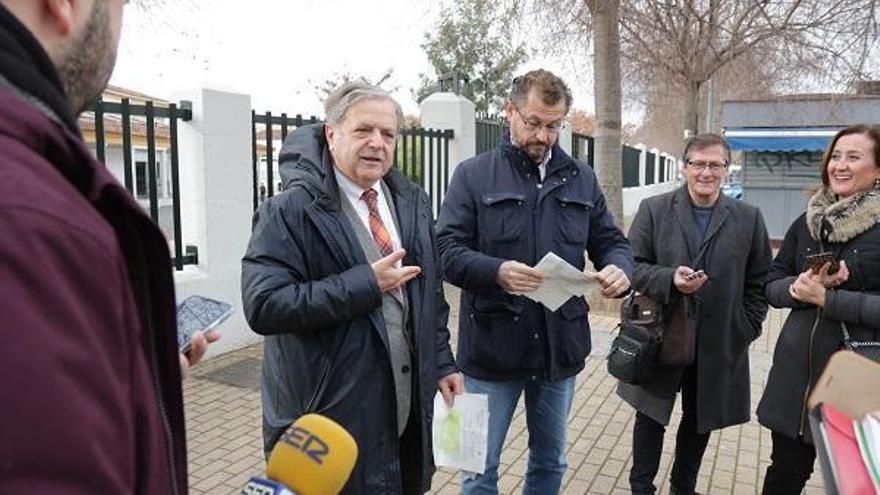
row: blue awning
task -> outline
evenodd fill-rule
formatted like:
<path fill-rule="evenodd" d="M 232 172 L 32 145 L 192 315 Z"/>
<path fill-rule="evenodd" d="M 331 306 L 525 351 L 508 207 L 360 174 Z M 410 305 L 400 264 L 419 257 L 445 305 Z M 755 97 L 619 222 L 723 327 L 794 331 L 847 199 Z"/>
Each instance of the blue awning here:
<path fill-rule="evenodd" d="M 824 151 L 831 139 L 843 127 L 810 127 L 788 128 L 767 128 L 725 128 L 724 133 L 725 137 L 733 150 L 752 151 Z"/>

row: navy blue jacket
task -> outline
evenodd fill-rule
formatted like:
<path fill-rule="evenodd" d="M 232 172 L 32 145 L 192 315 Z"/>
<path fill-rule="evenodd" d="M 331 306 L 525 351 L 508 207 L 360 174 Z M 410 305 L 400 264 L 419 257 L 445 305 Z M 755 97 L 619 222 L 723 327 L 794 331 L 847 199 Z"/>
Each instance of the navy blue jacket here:
<path fill-rule="evenodd" d="M 437 233 L 443 273 L 447 281 L 462 288 L 457 364 L 464 373 L 481 379 L 496 380 L 525 378 L 559 380 L 579 373 L 591 348 L 588 307 L 584 297 L 572 298 L 554 313 L 525 297 L 508 294 L 495 282 L 498 269 L 505 260 L 515 260 L 533 266 L 547 253 L 552 251 L 580 270 L 585 266 L 585 250 L 598 270 L 612 263 L 619 267 L 631 278 L 633 262 L 629 244 L 609 212 L 593 171 L 584 163 L 573 159 L 558 146 L 554 146 L 543 182 L 539 181 L 537 166 L 505 136 L 500 147 L 464 161 L 456 168 L 438 219 Z"/>
<path fill-rule="evenodd" d="M 402 438 L 397 435 L 396 399 L 380 290 L 371 267 L 344 212 L 322 125 L 301 127 L 287 137 L 279 159 L 285 191 L 264 202 L 254 215 L 254 230 L 242 264 L 242 294 L 245 314 L 252 330 L 265 336 L 262 395 L 265 451 L 269 452 L 285 429 L 300 415 L 317 412 L 335 420 L 350 432 L 358 444 L 359 456 L 343 494 L 414 494 L 428 491 L 434 471 L 431 430 L 434 398 L 438 379 L 455 371 L 446 328 L 448 313 L 436 251 L 430 202 L 425 191 L 408 180 L 398 169 L 391 169 L 383 179 L 393 195 L 405 257 L 402 264 L 421 266 L 421 275 L 404 285 L 411 311 L 413 398 L 410 424 Z"/>

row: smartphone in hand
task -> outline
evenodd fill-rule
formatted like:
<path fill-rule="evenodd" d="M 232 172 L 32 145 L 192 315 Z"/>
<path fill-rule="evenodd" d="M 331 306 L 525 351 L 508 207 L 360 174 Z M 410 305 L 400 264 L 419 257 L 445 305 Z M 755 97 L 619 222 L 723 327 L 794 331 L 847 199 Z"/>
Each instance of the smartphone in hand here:
<path fill-rule="evenodd" d="M 813 274 L 818 274 L 824 264 L 830 262 L 831 264 L 828 271 L 829 276 L 834 274 L 840 269 L 840 262 L 832 252 L 822 252 L 815 254 L 806 256 L 805 261 L 807 265 L 811 270 Z"/>
<path fill-rule="evenodd" d="M 192 335 L 197 331 L 207 332 L 219 325 L 233 313 L 234 309 L 230 304 L 201 296 L 195 295 L 188 297 L 177 306 L 177 336 L 180 353 L 186 353 L 190 349 L 192 342 Z"/>
<path fill-rule="evenodd" d="M 692 272 L 691 274 L 684 276 L 685 281 L 690 281 L 695 279 L 701 275 L 705 273 L 702 269 Z"/>

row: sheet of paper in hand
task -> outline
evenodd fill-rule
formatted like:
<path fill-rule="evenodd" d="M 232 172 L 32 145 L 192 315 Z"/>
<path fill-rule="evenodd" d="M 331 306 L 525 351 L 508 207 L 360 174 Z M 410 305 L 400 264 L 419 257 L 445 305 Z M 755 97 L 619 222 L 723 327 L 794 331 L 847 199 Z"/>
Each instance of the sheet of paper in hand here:
<path fill-rule="evenodd" d="M 488 423 L 488 396 L 484 394 L 464 394 L 456 396 L 453 408 L 448 408 L 439 391 L 434 398 L 434 417 L 432 426 L 433 436 L 433 451 L 436 465 L 482 474 L 485 468 L 487 447 Z"/>
<path fill-rule="evenodd" d="M 588 294 L 589 290 L 598 285 L 594 278 L 576 268 L 554 253 L 549 251 L 534 267 L 543 273 L 544 281 L 539 289 L 529 292 L 512 292 L 515 294 L 522 295 L 543 304 L 552 311 L 556 310 L 572 297 L 582 296 Z"/>

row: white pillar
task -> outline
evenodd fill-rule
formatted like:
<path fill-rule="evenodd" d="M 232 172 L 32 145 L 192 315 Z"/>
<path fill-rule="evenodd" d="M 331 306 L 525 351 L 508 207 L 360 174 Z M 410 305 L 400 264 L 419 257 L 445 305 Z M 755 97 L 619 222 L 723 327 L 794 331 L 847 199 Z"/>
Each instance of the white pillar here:
<path fill-rule="evenodd" d="M 176 99 L 192 101 L 193 120 L 179 123 L 181 221 L 184 243 L 198 246 L 199 263 L 175 274 L 178 301 L 193 293 L 229 302 L 236 308 L 236 313 L 220 327 L 223 338 L 209 349 L 210 355 L 226 352 L 260 341 L 260 337 L 248 329 L 241 307 L 240 278 L 241 258 L 245 251 L 251 230 L 253 182 L 252 171 L 251 96 L 206 89 L 202 89 L 177 95 Z"/>
<path fill-rule="evenodd" d="M 567 154 L 571 155 L 572 151 L 572 132 L 571 125 L 566 125 L 559 133 L 557 138 L 560 146 Z"/>
<path fill-rule="evenodd" d="M 429 96 L 420 104 L 420 123 L 423 128 L 450 129 L 454 130 L 454 137 L 449 144 L 449 178 L 451 178 L 456 167 L 459 163 L 475 155 L 476 140 L 475 105 L 465 97 L 453 93 L 441 92 Z"/>
<path fill-rule="evenodd" d="M 639 150 L 639 187 L 646 185 L 645 177 L 646 173 L 646 146 L 641 143 L 634 146 Z"/>

